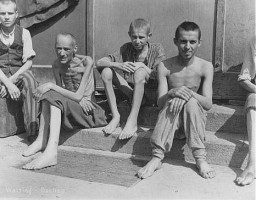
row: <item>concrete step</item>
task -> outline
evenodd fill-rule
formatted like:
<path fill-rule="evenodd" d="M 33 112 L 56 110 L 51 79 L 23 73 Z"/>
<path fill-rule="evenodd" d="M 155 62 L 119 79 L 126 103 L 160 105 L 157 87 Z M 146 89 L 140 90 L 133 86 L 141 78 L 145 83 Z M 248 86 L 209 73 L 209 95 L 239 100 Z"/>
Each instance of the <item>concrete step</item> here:
<path fill-rule="evenodd" d="M 69 146 L 85 148 L 105 151 L 114 152 L 124 153 L 128 154 L 146 156 L 151 156 L 150 137 L 152 133 L 152 129 L 147 127 L 140 127 L 138 133 L 128 140 L 118 140 L 117 138 L 122 128 L 117 129 L 114 134 L 105 136 L 102 131 L 102 128 L 86 129 L 70 133 L 62 133 L 60 143 L 65 146 Z M 238 134 L 222 132 L 215 132 L 207 131 L 206 145 L 207 151 L 207 159 L 209 163 L 219 165 L 235 167 L 239 167 L 243 166 L 247 158 L 248 148 L 247 138 L 242 134 Z M 171 152 L 167 153 L 166 157 L 177 160 L 185 159 L 187 161 L 194 161 L 193 157 L 190 150 L 185 143 L 185 140 L 181 140 L 175 139 L 173 145 Z"/>
<path fill-rule="evenodd" d="M 220 105 L 214 104 L 211 110 L 207 113 L 207 117 L 206 130 L 215 132 L 219 131 L 220 132 L 226 132 L 239 133 L 243 134 L 246 133 L 246 128 L 245 124 L 243 106 L 225 105 Z M 157 118 L 159 111 L 160 111 L 158 107 L 142 107 L 140 110 L 138 120 L 138 124 L 145 126 L 154 126 L 157 120 Z M 121 116 L 121 121 L 122 123 L 126 122 L 127 119 L 130 112 L 130 107 L 127 105 L 119 104 L 118 108 Z"/>
<path fill-rule="evenodd" d="M 214 104 L 212 108 L 208 113 L 207 118 L 206 130 L 215 132 L 217 131 L 237 133 L 245 133 L 246 131 L 245 123 L 243 113 L 243 106 L 225 105 L 220 105 Z M 140 113 L 138 119 L 138 123 L 141 125 L 150 126 L 154 126 L 156 122 L 159 111 L 159 108 L 155 107 L 144 107 L 140 109 Z M 40 84 L 50 81 L 54 80 L 51 68 L 51 66 L 39 65 L 34 65 L 32 69 L 34 73 L 36 78 Z M 118 108 L 121 115 L 121 121 L 122 123 L 126 121 L 130 112 L 130 106 L 123 104 L 119 104 Z M 100 80 L 96 82 L 96 88 L 100 87 L 102 92 L 102 85 Z M 106 110 L 110 110 L 109 109 L 106 102 L 103 106 Z M 99 79 L 99 74 L 95 72 L 95 76 L 97 80 Z"/>

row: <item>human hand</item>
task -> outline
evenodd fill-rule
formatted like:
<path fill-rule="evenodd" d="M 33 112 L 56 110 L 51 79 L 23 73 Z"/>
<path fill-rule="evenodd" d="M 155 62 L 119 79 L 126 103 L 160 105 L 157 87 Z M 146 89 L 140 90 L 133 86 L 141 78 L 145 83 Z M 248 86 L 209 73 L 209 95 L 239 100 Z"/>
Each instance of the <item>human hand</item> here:
<path fill-rule="evenodd" d="M 87 116 L 88 115 L 95 109 L 95 108 L 93 104 L 91 103 L 92 102 L 86 99 L 84 97 L 79 103 L 83 109 Z"/>
<path fill-rule="evenodd" d="M 173 97 L 170 101 L 169 99 L 169 106 L 170 112 L 174 114 L 175 115 L 179 113 L 182 109 L 184 105 L 186 102 L 185 100 L 177 97 L 174 98 Z"/>
<path fill-rule="evenodd" d="M 43 84 L 37 87 L 35 91 L 33 93 L 33 97 L 37 100 L 35 101 L 39 101 L 43 94 L 50 90 L 51 88 L 51 84 L 53 83 L 47 83 Z"/>
<path fill-rule="evenodd" d="M 3 85 L 0 86 L 1 87 L 0 91 L 0 95 L 2 99 L 3 98 L 7 95 L 7 91 L 5 86 Z"/>
<path fill-rule="evenodd" d="M 174 88 L 168 91 L 168 95 L 174 98 L 175 97 L 181 98 L 187 101 L 192 97 L 193 91 L 188 88 L 185 86 L 180 86 L 182 87 Z"/>
<path fill-rule="evenodd" d="M 17 101 L 19 99 L 20 95 L 20 91 L 18 87 L 14 84 L 11 82 L 10 84 L 6 85 L 6 87 L 11 98 L 12 99 Z"/>
<path fill-rule="evenodd" d="M 130 62 L 123 62 L 125 63 L 121 63 L 121 70 L 122 70 L 129 73 L 134 73 L 135 71 L 134 63 Z"/>
<path fill-rule="evenodd" d="M 134 66 L 135 71 L 139 69 L 140 68 L 141 68 L 145 69 L 148 74 L 151 74 L 151 71 L 153 71 L 142 62 L 136 62 L 131 64 L 135 65 Z"/>

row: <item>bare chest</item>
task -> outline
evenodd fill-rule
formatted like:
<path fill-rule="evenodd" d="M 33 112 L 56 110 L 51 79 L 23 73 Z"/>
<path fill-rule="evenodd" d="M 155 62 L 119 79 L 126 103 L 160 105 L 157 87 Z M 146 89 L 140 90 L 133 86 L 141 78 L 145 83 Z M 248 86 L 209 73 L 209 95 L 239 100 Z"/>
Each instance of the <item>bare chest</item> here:
<path fill-rule="evenodd" d="M 171 71 L 168 77 L 168 84 L 169 88 L 173 88 L 178 87 L 185 86 L 192 89 L 197 91 L 200 86 L 201 81 L 202 77 L 201 74 L 196 71 L 192 69 L 188 69 L 180 71 L 179 71 L 171 73 Z"/>

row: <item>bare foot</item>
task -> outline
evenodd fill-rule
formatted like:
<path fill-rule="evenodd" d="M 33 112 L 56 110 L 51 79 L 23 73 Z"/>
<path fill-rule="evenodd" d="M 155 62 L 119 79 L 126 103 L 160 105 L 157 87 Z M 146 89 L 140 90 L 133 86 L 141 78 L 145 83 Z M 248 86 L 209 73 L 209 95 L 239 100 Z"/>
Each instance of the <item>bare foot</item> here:
<path fill-rule="evenodd" d="M 247 166 L 241 174 L 236 178 L 235 182 L 239 185 L 243 186 L 251 184 L 254 181 L 255 177 L 255 172 L 254 167 L 248 166 Z"/>
<path fill-rule="evenodd" d="M 121 116 L 117 117 L 112 118 L 112 119 L 109 124 L 102 129 L 105 134 L 112 134 L 119 125 L 120 119 L 120 117 Z"/>
<path fill-rule="evenodd" d="M 31 156 L 42 150 L 44 150 L 46 145 L 41 141 L 37 140 L 35 140 L 23 153 L 22 155 L 25 157 Z"/>
<path fill-rule="evenodd" d="M 40 155 L 40 156 L 29 163 L 23 166 L 22 168 L 24 169 L 33 170 L 42 169 L 46 167 L 53 166 L 57 164 L 57 154 L 51 153 L 51 152 L 49 153 L 44 153 Z"/>
<path fill-rule="evenodd" d="M 203 178 L 207 179 L 214 178 L 216 175 L 215 170 L 211 167 L 210 166 L 205 160 L 196 160 L 196 165 L 199 171 L 199 173 Z"/>
<path fill-rule="evenodd" d="M 157 158 L 158 157 L 154 157 L 146 164 L 148 165 L 146 165 L 137 172 L 137 176 L 142 179 L 148 178 L 148 177 L 152 176 L 155 171 L 161 168 L 161 159 Z"/>
<path fill-rule="evenodd" d="M 119 136 L 119 139 L 122 140 L 131 138 L 136 132 L 137 130 L 137 126 L 135 127 L 130 127 L 129 125 L 125 125 L 124 129 L 122 131 Z"/>

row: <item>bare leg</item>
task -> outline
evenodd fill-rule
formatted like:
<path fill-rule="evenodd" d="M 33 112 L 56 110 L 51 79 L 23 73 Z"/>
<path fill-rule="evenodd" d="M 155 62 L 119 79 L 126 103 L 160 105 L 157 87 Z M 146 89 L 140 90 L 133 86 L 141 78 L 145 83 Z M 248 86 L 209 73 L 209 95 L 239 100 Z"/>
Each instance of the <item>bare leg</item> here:
<path fill-rule="evenodd" d="M 113 116 L 112 115 L 112 119 L 108 125 L 103 128 L 104 133 L 109 134 L 113 133 L 116 128 L 118 127 L 120 120 L 120 115 L 117 108 L 116 99 L 113 87 L 113 85 L 112 81 L 114 81 L 118 88 L 121 89 L 121 87 L 125 85 L 129 90 L 129 87 L 131 91 L 131 89 L 125 80 L 118 74 L 117 73 L 113 74 L 112 70 L 108 68 L 105 68 L 102 72 L 102 79 L 104 83 L 106 95 L 107 95 L 109 105 Z"/>
<path fill-rule="evenodd" d="M 255 147 L 256 139 L 255 135 L 256 133 L 256 111 L 251 109 L 247 112 L 247 128 L 249 144 L 249 156 L 247 165 L 243 172 L 236 178 L 235 182 L 240 185 L 242 185 L 242 186 L 251 184 L 254 181 L 255 177 L 255 156 L 256 150 L 255 152 L 256 145 Z"/>
<path fill-rule="evenodd" d="M 137 129 L 137 120 L 140 108 L 144 93 L 144 88 L 146 76 L 148 75 L 144 69 L 139 69 L 135 72 L 134 77 L 135 85 L 134 90 L 133 101 L 130 115 L 129 116 L 124 128 L 120 134 L 119 137 L 119 139 L 126 139 L 130 138 L 136 133 Z"/>
<path fill-rule="evenodd" d="M 48 102 L 44 101 L 42 103 L 42 112 L 40 116 L 40 122 L 39 133 L 37 139 L 26 149 L 22 155 L 26 157 L 29 156 L 33 155 L 42 150 L 46 147 L 47 142 L 49 133 L 50 112 L 50 106 Z"/>
<path fill-rule="evenodd" d="M 161 168 L 161 163 L 162 165 L 161 159 L 157 157 L 153 157 L 146 165 L 137 172 L 137 176 L 142 179 L 148 178 L 148 177 L 152 176 L 155 171 Z"/>
<path fill-rule="evenodd" d="M 27 164 L 22 168 L 26 169 L 41 169 L 47 167 L 52 166 L 57 164 L 57 151 L 59 139 L 61 123 L 61 111 L 60 109 L 56 107 L 51 105 L 50 108 L 51 115 L 50 122 L 50 133 L 47 145 L 45 150 L 39 157 L 35 159 L 31 162 Z"/>

